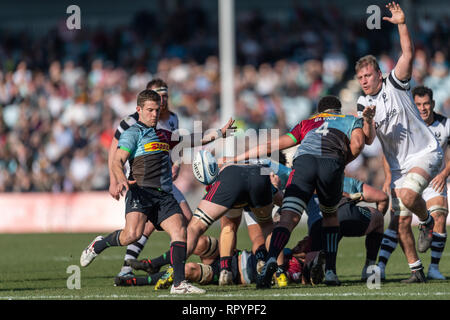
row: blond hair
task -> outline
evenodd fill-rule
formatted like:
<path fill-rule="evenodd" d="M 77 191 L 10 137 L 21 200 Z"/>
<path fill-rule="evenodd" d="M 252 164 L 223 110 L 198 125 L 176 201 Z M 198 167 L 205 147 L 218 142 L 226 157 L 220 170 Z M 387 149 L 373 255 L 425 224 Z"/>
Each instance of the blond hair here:
<path fill-rule="evenodd" d="M 355 69 L 356 73 L 357 73 L 363 68 L 369 65 L 372 65 L 375 71 L 380 71 L 380 68 L 378 63 L 376 59 L 373 55 L 366 55 L 361 58 L 356 62 Z"/>

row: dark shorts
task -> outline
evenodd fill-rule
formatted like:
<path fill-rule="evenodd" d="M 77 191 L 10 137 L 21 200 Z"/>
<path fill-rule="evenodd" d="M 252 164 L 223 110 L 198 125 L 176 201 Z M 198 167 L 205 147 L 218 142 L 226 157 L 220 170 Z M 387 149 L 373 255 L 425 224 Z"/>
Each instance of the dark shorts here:
<path fill-rule="evenodd" d="M 261 165 L 232 165 L 223 169 L 220 173 L 216 181 L 203 199 L 228 208 L 238 208 L 246 206 L 257 208 L 263 207 L 269 205 L 272 201 L 272 189 L 269 175 L 261 174 Z"/>
<path fill-rule="evenodd" d="M 132 185 L 126 195 L 125 202 L 126 206 L 125 210 L 125 214 L 132 212 L 139 212 L 144 213 L 153 224 L 157 230 L 163 230 L 160 225 L 164 220 L 175 214 L 182 214 L 181 209 L 173 194 L 151 188 L 144 187 L 140 187 L 136 185 Z"/>
<path fill-rule="evenodd" d="M 342 197 L 344 173 L 345 165 L 339 160 L 331 158 L 323 158 L 310 155 L 300 155 L 294 160 L 291 175 L 286 186 L 285 197 L 293 197 L 300 198 L 306 205 L 316 190 L 319 202 L 323 206 L 330 207 L 337 206 Z"/>
<path fill-rule="evenodd" d="M 338 212 L 338 216 L 340 227 L 340 232 L 341 236 L 346 237 L 359 237 L 364 236 L 367 229 L 370 223 L 371 217 L 371 213 L 369 209 L 364 207 L 358 206 L 351 202 L 346 203 L 339 207 Z"/>

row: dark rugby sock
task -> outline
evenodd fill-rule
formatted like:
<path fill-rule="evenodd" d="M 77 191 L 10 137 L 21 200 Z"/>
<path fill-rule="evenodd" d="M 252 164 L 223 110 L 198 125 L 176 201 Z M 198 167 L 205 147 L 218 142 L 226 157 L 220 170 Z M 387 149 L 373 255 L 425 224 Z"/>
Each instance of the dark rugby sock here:
<path fill-rule="evenodd" d="M 277 227 L 273 230 L 270 244 L 269 251 L 267 257 L 267 259 L 274 258 L 276 259 L 284 248 L 288 242 L 291 234 L 287 228 L 283 227 Z"/>
<path fill-rule="evenodd" d="M 322 247 L 325 251 L 326 257 L 326 261 L 325 270 L 331 270 L 336 274 L 336 261 L 337 253 L 339 238 L 339 227 L 323 227 L 322 234 Z"/>
<path fill-rule="evenodd" d="M 382 239 L 383 239 L 383 233 L 375 232 L 371 232 L 370 234 L 366 235 L 365 243 L 366 249 L 366 257 L 367 261 L 376 261 L 377 255 L 378 257 L 378 252 L 380 248 Z"/>
<path fill-rule="evenodd" d="M 174 278 L 173 285 L 178 286 L 181 281 L 185 280 L 185 270 L 186 252 L 187 246 L 186 242 L 175 241 L 171 243 L 170 250 L 170 260 L 173 267 L 173 272 L 174 270 L 173 277 Z"/>
<path fill-rule="evenodd" d="M 107 248 L 113 246 L 121 246 L 119 239 L 120 234 L 122 230 L 116 230 L 107 236 L 103 239 L 95 242 L 94 245 L 94 252 L 98 254 L 100 253 Z"/>
<path fill-rule="evenodd" d="M 170 264 L 170 251 L 167 251 L 160 256 L 150 260 L 151 264 L 156 268 L 159 268 L 166 265 Z"/>
<path fill-rule="evenodd" d="M 255 257 L 257 261 L 261 260 L 265 261 L 267 256 L 268 252 L 264 244 L 260 246 L 259 246 L 255 253 Z"/>
<path fill-rule="evenodd" d="M 231 271 L 231 269 L 232 257 L 230 256 L 220 257 L 220 268 L 221 270 L 225 269 L 226 270 Z"/>

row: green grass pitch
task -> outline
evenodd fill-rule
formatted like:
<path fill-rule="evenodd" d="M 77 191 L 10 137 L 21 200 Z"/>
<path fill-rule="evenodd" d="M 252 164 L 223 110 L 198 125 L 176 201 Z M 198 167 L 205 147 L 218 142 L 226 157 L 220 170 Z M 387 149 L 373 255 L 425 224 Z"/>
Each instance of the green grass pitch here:
<path fill-rule="evenodd" d="M 154 291 L 153 286 L 137 287 L 114 287 L 114 276 L 119 272 L 126 248 L 110 248 L 105 251 L 88 267 L 80 269 L 81 289 L 68 289 L 67 281 L 71 274 L 67 272 L 69 266 L 74 265 L 78 266 L 81 252 L 97 234 L 70 234 L 0 234 L 0 247 L 2 255 L 0 261 L 0 300 L 141 300 L 181 300 L 185 299 L 206 300 L 372 300 L 433 300 L 450 299 L 450 290 L 449 281 L 430 281 L 425 284 L 401 284 L 400 280 L 409 277 L 409 268 L 399 245 L 389 261 L 386 272 L 387 282 L 381 284 L 381 289 L 369 289 L 366 284 L 359 281 L 365 258 L 364 238 L 345 238 L 341 241 L 338 253 L 337 268 L 342 285 L 338 287 L 290 285 L 286 288 L 279 289 L 275 286 L 269 290 L 256 290 L 255 285 L 220 287 L 216 285 L 203 286 L 207 291 L 206 295 L 181 297 L 170 295 L 168 290 Z M 152 235 L 140 257 L 156 257 L 168 249 L 169 238 L 165 233 L 159 232 Z M 441 262 L 441 272 L 450 279 L 450 250 L 447 244 Z M 238 248 L 243 249 L 251 248 L 246 228 L 240 227 L 238 237 Z M 306 233 L 305 226 L 295 229 L 287 247 L 293 247 Z M 430 261 L 430 251 L 419 255 L 427 271 Z M 219 231 L 215 224 L 206 234 L 217 236 Z M 198 261 L 198 257 L 191 257 L 188 261 Z"/>

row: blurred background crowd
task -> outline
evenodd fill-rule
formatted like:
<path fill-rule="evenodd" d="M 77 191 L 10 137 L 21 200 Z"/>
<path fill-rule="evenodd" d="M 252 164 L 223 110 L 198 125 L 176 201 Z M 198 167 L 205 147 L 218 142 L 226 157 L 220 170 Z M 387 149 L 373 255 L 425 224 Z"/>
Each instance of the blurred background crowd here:
<path fill-rule="evenodd" d="M 141 10 L 125 25 L 67 30 L 65 22 L 38 35 L 26 31 L 2 29 L 0 35 L 0 192 L 67 192 L 107 190 L 109 185 L 107 152 L 115 130 L 121 118 L 135 111 L 137 93 L 145 88 L 147 82 L 156 77 L 164 79 L 169 85 L 169 108 L 179 116 L 181 128 L 192 130 L 194 121 L 203 121 L 204 129 L 220 127 L 220 78 L 217 19 L 199 5 L 185 5 L 181 1 L 168 12 Z M 354 64 L 359 57 L 370 53 L 376 55 L 385 74 L 392 69 L 399 54 L 397 29 L 385 22 L 380 30 L 367 30 L 366 15 L 358 18 L 345 16 L 345 7 L 312 8 L 298 2 L 282 17 L 267 17 L 261 9 L 242 10 L 236 14 L 235 118 L 240 129 L 277 128 L 282 134 L 313 113 L 318 99 L 325 94 L 334 94 L 341 98 L 346 113 L 355 113 L 359 87 L 354 78 Z M 450 15 L 443 14 L 437 17 L 419 13 L 409 25 L 416 47 L 412 86 L 423 84 L 433 89 L 437 112 L 450 116 L 450 86 L 449 57 Z M 381 188 L 384 178 L 380 158 L 380 146 L 376 142 L 348 167 L 348 173 Z M 187 194 L 201 186 L 193 179 L 190 166 L 184 166 L 176 183 Z"/>

